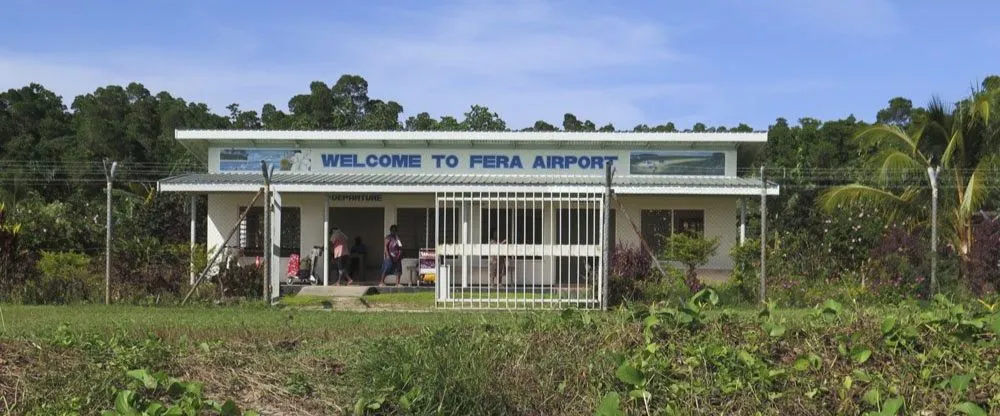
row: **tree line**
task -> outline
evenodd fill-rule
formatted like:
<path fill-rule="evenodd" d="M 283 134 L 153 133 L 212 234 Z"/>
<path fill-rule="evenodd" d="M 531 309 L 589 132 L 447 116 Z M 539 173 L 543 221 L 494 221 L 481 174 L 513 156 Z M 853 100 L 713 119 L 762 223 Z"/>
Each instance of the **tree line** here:
<path fill-rule="evenodd" d="M 154 181 L 176 173 L 205 170 L 173 137 L 175 129 L 365 130 L 425 131 L 515 131 L 500 115 L 484 105 L 473 105 L 460 117 L 445 115 L 437 118 L 424 111 L 403 119 L 404 107 L 396 101 L 369 97 L 368 81 L 357 75 L 342 75 L 335 83 L 311 82 L 308 92 L 290 97 L 284 110 L 267 103 L 257 112 L 232 103 L 225 114 L 217 114 L 204 103 L 190 102 L 164 91 L 154 94 L 141 84 L 109 85 L 73 98 L 68 106 L 57 93 L 35 84 L 0 92 L 0 201 L 5 202 L 12 219 L 24 224 L 28 249 L 100 251 L 105 159 L 118 161 L 122 167 L 114 190 L 123 202 L 115 208 L 134 245 L 185 243 L 187 236 L 186 200 L 179 195 L 155 194 Z M 970 256 L 973 231 L 970 226 L 974 212 L 998 210 L 995 189 L 971 173 L 985 161 L 993 160 L 1000 148 L 1000 118 L 987 109 L 1000 109 L 1000 76 L 989 76 L 961 101 L 947 105 L 934 99 L 922 106 L 905 97 L 891 97 L 870 123 L 851 115 L 835 120 L 777 118 L 767 129 L 768 143 L 753 162 L 753 167 L 767 166 L 769 175 L 782 185 L 781 195 L 769 201 L 770 242 L 779 241 L 783 250 L 800 246 L 799 252 L 817 252 L 815 257 L 843 269 L 856 268 L 884 234 L 883 223 L 869 223 L 866 244 L 857 244 L 856 229 L 834 234 L 829 223 L 848 214 L 842 204 L 875 206 L 881 211 L 925 219 L 927 179 L 919 175 L 926 166 L 947 160 L 948 186 L 962 188 L 942 204 L 950 230 L 945 235 L 964 259 Z M 542 119 L 518 131 L 749 132 L 755 130 L 745 123 L 730 127 L 697 124 L 683 130 L 669 122 L 653 126 L 641 124 L 625 130 L 566 113 L 559 127 Z M 910 172 L 906 184 L 888 180 L 898 172 Z M 927 221 L 911 221 L 911 230 L 922 230 Z M 872 129 L 881 129 L 865 139 L 858 136 Z M 826 192 L 832 189 L 841 189 L 837 196 Z M 800 265 L 795 268 L 814 269 L 814 265 Z"/>

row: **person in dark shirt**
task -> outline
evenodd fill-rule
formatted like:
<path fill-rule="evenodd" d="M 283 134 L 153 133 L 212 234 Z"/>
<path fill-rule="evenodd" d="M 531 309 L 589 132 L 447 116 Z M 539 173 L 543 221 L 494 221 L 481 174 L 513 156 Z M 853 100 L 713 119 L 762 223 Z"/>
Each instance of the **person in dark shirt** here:
<path fill-rule="evenodd" d="M 389 234 L 385 237 L 383 247 L 383 263 L 380 286 L 385 286 L 385 280 L 388 275 L 397 275 L 396 286 L 399 286 L 402 272 L 401 262 L 402 258 L 402 243 L 398 236 L 398 227 L 394 224 L 391 225 Z"/>

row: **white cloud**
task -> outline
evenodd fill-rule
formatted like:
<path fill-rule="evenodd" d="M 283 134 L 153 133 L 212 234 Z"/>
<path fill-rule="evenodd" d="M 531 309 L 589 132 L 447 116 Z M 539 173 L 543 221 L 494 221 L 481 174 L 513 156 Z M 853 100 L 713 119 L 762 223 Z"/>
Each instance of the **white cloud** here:
<path fill-rule="evenodd" d="M 170 44 L 140 51 L 107 49 L 58 54 L 33 54 L 0 50 L 0 76 L 11 88 L 37 82 L 63 96 L 68 106 L 75 95 L 88 93 L 100 86 L 138 81 L 154 92 L 164 90 L 191 101 L 207 102 L 218 113 L 229 103 L 238 102 L 244 109 L 258 109 L 267 101 L 283 107 L 291 96 L 307 91 L 309 82 L 318 79 L 333 83 L 341 73 L 357 73 L 369 80 L 371 97 L 400 101 L 409 116 L 421 111 L 458 117 L 473 104 L 482 104 L 501 114 L 512 128 L 526 127 L 541 118 L 558 125 L 567 111 L 602 124 L 610 122 L 621 128 L 665 118 L 663 114 L 646 114 L 642 101 L 667 97 L 678 102 L 695 99 L 709 86 L 661 81 L 688 58 L 677 51 L 666 27 L 655 22 L 622 18 L 580 8 L 555 8 L 543 1 L 524 0 L 513 3 L 476 2 L 424 11 L 393 11 L 410 17 L 406 27 L 328 25 L 322 28 L 304 26 L 295 36 L 302 59 L 296 63 L 257 59 L 246 61 L 246 55 L 255 50 L 267 55 L 262 39 L 245 38 L 243 31 L 215 30 L 217 36 L 244 38 L 244 48 L 236 44 L 233 54 L 205 56 L 169 51 L 178 47 Z M 683 119 L 693 114 L 675 114 L 666 118 Z"/>

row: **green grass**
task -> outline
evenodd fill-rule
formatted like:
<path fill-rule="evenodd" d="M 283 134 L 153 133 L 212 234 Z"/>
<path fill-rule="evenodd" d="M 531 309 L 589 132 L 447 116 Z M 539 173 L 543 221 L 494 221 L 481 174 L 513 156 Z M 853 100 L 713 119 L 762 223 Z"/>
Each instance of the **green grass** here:
<path fill-rule="evenodd" d="M 258 304 L 218 307 L 201 305 L 182 307 L 143 307 L 110 305 L 40 306 L 2 305 L 7 329 L 0 328 L 0 337 L 29 338 L 45 337 L 64 324 L 75 331 L 108 334 L 119 330 L 139 333 L 152 332 L 172 339 L 183 335 L 200 339 L 215 339 L 232 335 L 257 334 L 264 339 L 284 336 L 313 335 L 322 334 L 346 337 L 370 337 L 372 333 L 358 332 L 359 326 L 383 334 L 416 332 L 429 325 L 466 322 L 470 319 L 468 314 L 455 314 L 442 311 L 422 314 L 420 319 L 412 319 L 412 314 L 397 312 L 386 312 L 375 314 L 340 311 L 332 313 L 273 308 Z"/>
<path fill-rule="evenodd" d="M 408 306 L 418 308 L 432 308 L 435 303 L 435 293 L 432 291 L 418 291 L 414 292 L 402 292 L 378 294 L 364 296 L 363 299 L 370 304 L 376 306 L 384 306 L 388 305 L 401 306 Z"/>

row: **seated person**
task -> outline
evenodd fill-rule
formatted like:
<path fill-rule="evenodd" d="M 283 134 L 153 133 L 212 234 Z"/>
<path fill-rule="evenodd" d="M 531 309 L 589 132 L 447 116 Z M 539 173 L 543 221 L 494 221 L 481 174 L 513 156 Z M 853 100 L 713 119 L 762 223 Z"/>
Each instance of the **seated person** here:
<path fill-rule="evenodd" d="M 351 254 L 367 254 L 367 247 L 363 243 L 361 237 L 356 237 L 354 244 L 351 248 L 350 251 Z"/>
<path fill-rule="evenodd" d="M 350 249 L 351 258 L 350 263 L 350 271 L 352 276 L 361 276 L 361 271 L 362 265 L 367 254 L 367 248 L 363 243 L 361 237 L 356 237 L 353 245 Z"/>

